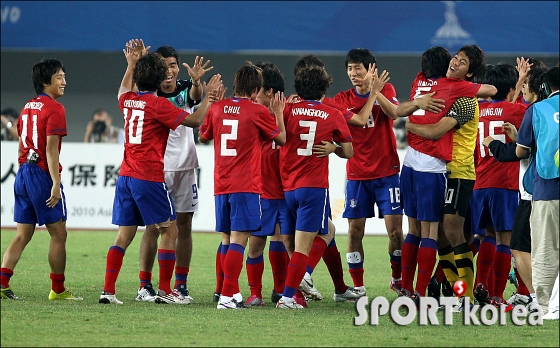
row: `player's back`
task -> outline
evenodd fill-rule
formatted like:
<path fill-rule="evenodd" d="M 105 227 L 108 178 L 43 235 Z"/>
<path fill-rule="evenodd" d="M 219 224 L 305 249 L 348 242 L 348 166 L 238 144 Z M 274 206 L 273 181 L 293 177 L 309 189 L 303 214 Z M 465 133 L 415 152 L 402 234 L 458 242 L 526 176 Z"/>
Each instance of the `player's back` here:
<path fill-rule="evenodd" d="M 512 103 L 506 100 L 502 101 L 479 101 L 479 119 L 476 149 L 477 156 L 475 189 L 488 188 L 503 188 L 513 190 L 518 190 L 519 186 L 518 180 L 520 167 L 518 162 L 498 162 L 487 147 L 483 146 L 482 143 L 487 136 L 491 136 L 495 139 L 506 143 L 513 142 L 502 130 L 502 125 L 506 122 L 511 122 L 518 130 L 527 107 L 520 103 Z"/>
<path fill-rule="evenodd" d="M 123 112 L 125 133 L 124 156 L 119 175 L 150 181 L 164 182 L 164 156 L 170 129 L 175 129 L 188 113 L 173 106 L 167 99 L 157 97 L 153 92 L 128 92 L 120 95 L 119 106 Z"/>
<path fill-rule="evenodd" d="M 45 94 L 41 94 L 32 99 L 27 102 L 21 112 L 17 126 L 22 152 L 18 159 L 20 165 L 26 162 L 31 150 L 37 154 L 32 156 L 35 158 L 36 163 L 40 168 L 49 173 L 46 152 L 47 136 L 55 134 L 62 136 L 67 135 L 67 130 L 65 114 L 65 110 L 62 105 Z M 60 153 L 61 145 L 61 139 L 58 145 L 58 150 Z M 59 172 L 63 169 L 59 162 Z"/>
<path fill-rule="evenodd" d="M 328 157 L 318 157 L 312 153 L 312 146 L 321 145 L 323 141 L 350 142 L 352 137 L 341 112 L 329 106 L 316 101 L 301 101 L 296 103 L 287 104 L 284 113 L 284 119 L 286 130 L 286 144 L 281 147 L 281 168 L 284 190 L 288 191 L 303 187 L 310 188 L 328 188 Z"/>
<path fill-rule="evenodd" d="M 420 97 L 426 94 L 435 92 L 432 98 L 440 99 L 444 100 L 444 107 L 439 113 L 434 113 L 420 109 L 416 111 L 409 116 L 409 121 L 416 124 L 435 124 L 448 113 L 451 107 L 456 100 L 461 97 L 474 97 L 480 87 L 480 85 L 461 80 L 445 78 L 427 78 L 424 74 L 420 72 L 412 84 L 410 100 Z M 453 130 L 450 130 L 439 139 L 433 140 L 427 139 L 410 132 L 407 133 L 407 140 L 410 146 L 414 149 L 425 154 L 450 162 L 452 160 Z"/>
<path fill-rule="evenodd" d="M 261 171 L 262 141 L 273 139 L 279 132 L 274 116 L 270 114 L 267 108 L 246 98 L 240 98 L 232 97 L 215 103 L 210 107 L 205 121 L 200 130 L 206 140 L 214 139 L 215 167 L 215 194 L 238 193 L 242 192 L 262 194 Z"/>

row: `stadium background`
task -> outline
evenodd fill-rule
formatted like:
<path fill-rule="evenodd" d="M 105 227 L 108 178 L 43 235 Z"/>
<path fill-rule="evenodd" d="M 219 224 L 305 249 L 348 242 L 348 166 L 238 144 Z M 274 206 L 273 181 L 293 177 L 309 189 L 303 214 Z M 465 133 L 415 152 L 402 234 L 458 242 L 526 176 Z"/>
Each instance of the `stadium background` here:
<path fill-rule="evenodd" d="M 62 154 L 75 151 L 82 157 L 103 157 L 100 145 L 71 145 L 67 142 L 81 142 L 92 111 L 99 107 L 106 108 L 112 115 L 115 126 L 122 127 L 123 121 L 119 116 L 116 95 L 126 64 L 122 51 L 125 42 L 132 38 L 141 38 L 154 49 L 162 45 L 170 45 L 179 50 L 181 62 L 192 63 L 196 54 L 208 59 L 215 68 L 209 74 L 220 73 L 231 92 L 235 71 L 246 61 L 269 61 L 275 63 L 285 75 L 287 92 L 293 93 L 293 64 L 301 54 L 314 53 L 322 59 L 334 80 L 328 94 L 332 96 L 338 91 L 350 88 L 344 65 L 345 54 L 351 48 L 366 47 L 376 54 L 379 68 L 387 70 L 400 100 L 408 99 L 410 84 L 419 70 L 421 52 L 434 45 L 445 46 L 452 54 L 464 44 L 477 44 L 486 52 L 488 63 L 506 62 L 514 65 L 517 56 L 541 58 L 549 67 L 559 62 L 559 1 L 408 1 L 374 2 L 334 1 L 330 2 L 234 1 L 190 2 L 147 1 L 73 2 L 43 1 L 34 2 L 1 1 L 1 109 L 12 106 L 18 110 L 35 94 L 30 78 L 32 65 L 40 58 L 57 58 L 64 62 L 67 75 L 67 86 L 64 98 L 60 100 L 67 110 L 68 135 Z M 8 178 L 6 169 L 13 160 L 2 145 L 2 227 L 11 225 L 9 208 L 5 208 L 4 194 L 11 195 L 12 180 Z M 178 77 L 188 78 L 186 69 L 182 68 Z"/>

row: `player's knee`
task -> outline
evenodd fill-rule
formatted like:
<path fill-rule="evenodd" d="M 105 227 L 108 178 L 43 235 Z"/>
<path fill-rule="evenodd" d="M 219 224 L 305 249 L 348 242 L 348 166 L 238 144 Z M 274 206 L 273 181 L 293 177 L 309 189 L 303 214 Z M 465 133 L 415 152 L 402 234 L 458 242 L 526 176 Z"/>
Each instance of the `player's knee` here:
<path fill-rule="evenodd" d="M 156 222 L 155 226 L 161 233 L 162 229 L 163 228 L 167 228 L 172 225 L 171 224 L 172 222 L 170 218 L 168 220 L 163 222 L 157 223 Z"/>

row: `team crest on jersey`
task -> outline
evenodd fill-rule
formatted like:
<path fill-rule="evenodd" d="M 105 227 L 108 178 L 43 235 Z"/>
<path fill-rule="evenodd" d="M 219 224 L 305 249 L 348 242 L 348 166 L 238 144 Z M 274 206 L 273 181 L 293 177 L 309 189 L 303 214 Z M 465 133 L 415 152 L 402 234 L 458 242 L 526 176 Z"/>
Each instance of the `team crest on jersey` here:
<path fill-rule="evenodd" d="M 349 204 L 351 208 L 355 208 L 357 205 L 357 200 L 355 199 L 350 199 L 350 203 L 349 201 L 350 204 Z"/>
<path fill-rule="evenodd" d="M 177 105 L 177 106 L 182 107 L 185 105 L 185 100 L 182 95 L 183 94 L 178 94 L 175 100 L 175 101 Z"/>

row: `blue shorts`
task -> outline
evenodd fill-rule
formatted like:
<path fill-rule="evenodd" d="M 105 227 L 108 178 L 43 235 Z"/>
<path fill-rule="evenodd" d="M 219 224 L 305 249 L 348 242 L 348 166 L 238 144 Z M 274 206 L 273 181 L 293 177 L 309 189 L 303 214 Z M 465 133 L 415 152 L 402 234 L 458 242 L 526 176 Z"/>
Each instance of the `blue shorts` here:
<path fill-rule="evenodd" d="M 176 219 L 176 213 L 173 200 L 165 182 L 155 182 L 138 179 L 125 176 L 119 176 L 116 183 L 114 203 L 113 204 L 112 223 L 119 226 L 142 226 L 160 223 L 170 220 L 172 221 Z"/>
<path fill-rule="evenodd" d="M 50 198 L 53 183 L 50 175 L 35 164 L 23 164 L 18 170 L 14 184 L 14 194 L 15 198 L 14 209 L 14 221 L 18 223 L 43 225 L 67 220 L 67 213 L 66 202 L 62 184 L 60 185 L 61 195 L 61 199 L 54 208 L 47 207 L 46 201 Z"/>
<path fill-rule="evenodd" d="M 477 221 L 473 215 L 472 210 L 473 212 L 473 204 L 475 204 L 473 199 L 471 195 L 471 197 L 469 207 L 467 208 L 463 229 L 465 235 L 473 235 L 485 236 L 485 230 L 477 227 Z"/>
<path fill-rule="evenodd" d="M 287 232 L 288 228 L 289 214 L 287 205 L 285 199 L 267 199 L 261 198 L 262 215 L 261 222 L 261 229 L 251 233 L 251 235 L 258 236 L 273 236 L 275 233 L 276 224 L 280 225 L 281 234 L 294 234 Z"/>
<path fill-rule="evenodd" d="M 343 218 L 370 218 L 375 216 L 374 209 L 376 203 L 380 214 L 379 219 L 386 215 L 402 215 L 403 211 L 401 204 L 400 195 L 399 175 L 396 174 L 391 176 L 373 180 L 347 180 L 345 199 L 345 209 L 343 213 Z"/>
<path fill-rule="evenodd" d="M 432 173 L 416 171 L 404 165 L 401 171 L 400 179 L 401 199 L 406 216 L 417 219 L 418 221 L 437 222 L 442 221 L 446 190 L 447 180 L 447 173 Z"/>
<path fill-rule="evenodd" d="M 322 188 L 300 188 L 295 190 L 285 192 L 285 198 L 290 213 L 289 222 L 292 226 L 288 229 L 295 232 L 295 230 L 314 233 L 319 231 L 319 234 L 328 234 L 328 219 L 330 216 L 330 208 L 329 193 L 328 189 Z"/>
<path fill-rule="evenodd" d="M 482 229 L 492 225 L 495 231 L 512 231 L 516 212 L 519 202 L 519 196 L 518 191 L 500 188 L 486 188 L 473 191 L 473 200 L 474 204 L 471 209 L 478 228 Z"/>
<path fill-rule="evenodd" d="M 216 232 L 221 232 L 228 233 L 232 231 L 245 232 L 258 231 L 261 227 L 261 217 L 262 213 L 260 199 L 260 195 L 253 193 L 234 193 L 230 194 L 215 195 Z"/>

